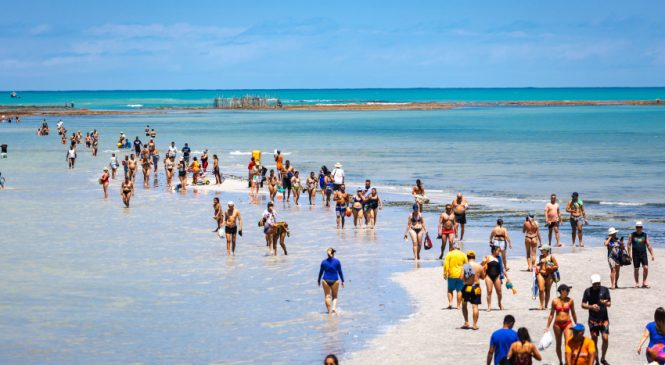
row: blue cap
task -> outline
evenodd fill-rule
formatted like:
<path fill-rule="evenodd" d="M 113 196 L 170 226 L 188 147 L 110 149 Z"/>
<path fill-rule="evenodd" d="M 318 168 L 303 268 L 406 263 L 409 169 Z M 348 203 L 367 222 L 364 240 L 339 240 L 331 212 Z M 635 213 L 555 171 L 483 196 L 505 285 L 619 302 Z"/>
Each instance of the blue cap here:
<path fill-rule="evenodd" d="M 572 327 L 573 332 L 574 331 L 583 332 L 585 331 L 585 326 L 583 324 L 579 323 L 576 324 L 576 325 Z"/>

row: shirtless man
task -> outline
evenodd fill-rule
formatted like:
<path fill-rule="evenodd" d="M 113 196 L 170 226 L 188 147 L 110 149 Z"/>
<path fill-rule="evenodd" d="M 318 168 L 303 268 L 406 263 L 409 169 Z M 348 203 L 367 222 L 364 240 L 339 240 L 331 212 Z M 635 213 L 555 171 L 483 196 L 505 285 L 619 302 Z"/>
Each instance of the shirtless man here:
<path fill-rule="evenodd" d="M 439 220 L 438 227 L 439 237 L 442 241 L 441 246 L 441 255 L 439 256 L 439 260 L 442 260 L 444 255 L 446 240 L 449 245 L 449 251 L 452 250 L 455 238 L 455 234 L 456 216 L 453 212 L 451 203 L 445 206 L 445 212 L 441 213 Z"/>
<path fill-rule="evenodd" d="M 219 199 L 220 198 L 214 197 L 213 200 L 214 215 L 213 218 L 216 222 L 217 224 L 217 228 L 212 232 L 218 232 L 221 227 L 223 224 L 223 213 Z"/>
<path fill-rule="evenodd" d="M 479 284 L 481 279 L 484 280 L 484 273 L 483 266 L 479 264 L 475 261 L 475 252 L 468 249 L 467 254 L 468 263 L 464 264 L 463 269 L 463 277 L 464 285 L 462 293 L 463 300 L 462 303 L 462 312 L 464 319 L 464 324 L 461 328 L 469 328 L 468 313 L 467 303 L 472 304 L 473 322 L 473 329 L 478 330 L 479 306 L 481 303 L 481 296 L 482 292 Z"/>
<path fill-rule="evenodd" d="M 579 199 L 579 195 L 576 191 L 572 194 L 572 198 L 567 205 L 566 210 L 570 215 L 570 223 L 572 230 L 572 246 L 575 247 L 576 236 L 576 232 L 579 239 L 579 246 L 584 248 L 583 239 L 583 225 L 587 225 L 586 215 L 582 200 Z"/>
<path fill-rule="evenodd" d="M 152 163 L 148 155 L 143 155 L 141 159 L 141 163 L 143 172 L 144 180 L 144 187 L 149 187 L 149 183 L 150 171 Z"/>
<path fill-rule="evenodd" d="M 132 195 L 133 189 L 133 184 L 131 180 L 127 177 L 121 186 L 120 192 L 123 202 L 127 208 L 129 207 L 130 199 Z"/>
<path fill-rule="evenodd" d="M 335 212 L 336 210 L 336 218 L 337 228 L 340 229 L 340 221 L 342 230 L 344 227 L 346 212 L 347 205 L 350 199 L 349 194 L 345 192 L 345 184 L 341 184 L 338 191 L 335 191 L 333 199 L 336 203 Z"/>
<path fill-rule="evenodd" d="M 541 234 L 540 235 L 539 225 L 535 218 L 535 213 L 529 213 L 523 224 L 523 232 L 525 235 L 525 244 L 526 256 L 528 267 L 527 271 L 531 272 L 536 263 L 536 249 L 542 245 Z"/>
<path fill-rule="evenodd" d="M 225 232 L 227 244 L 227 255 L 235 255 L 236 240 L 236 236 L 238 233 L 242 237 L 242 219 L 239 210 L 235 209 L 233 201 L 228 201 L 228 208 L 225 214 L 225 219 L 224 223 L 225 227 Z"/>
<path fill-rule="evenodd" d="M 562 218 L 560 212 L 559 204 L 557 202 L 557 198 L 556 194 L 551 194 L 550 202 L 546 204 L 545 211 L 546 224 L 548 228 L 548 242 L 551 247 L 551 245 L 553 230 L 555 235 L 557 247 L 561 247 L 564 246 L 560 243 L 559 226 L 560 222 L 562 222 Z"/>
<path fill-rule="evenodd" d="M 455 237 L 459 237 L 460 241 L 462 241 L 464 237 L 465 228 L 466 220 L 466 212 L 468 208 L 468 202 L 463 196 L 460 191 L 452 202 L 453 211 L 455 215 L 456 220 L 455 227 Z"/>
<path fill-rule="evenodd" d="M 274 169 L 271 169 L 267 178 L 267 183 L 269 192 L 270 202 L 274 202 L 276 194 L 277 194 L 277 189 L 278 179 L 275 173 Z"/>
<path fill-rule="evenodd" d="M 129 172 L 129 177 L 133 184 L 134 183 L 136 174 L 137 172 L 137 162 L 136 158 L 134 154 L 131 154 L 127 164 Z"/>

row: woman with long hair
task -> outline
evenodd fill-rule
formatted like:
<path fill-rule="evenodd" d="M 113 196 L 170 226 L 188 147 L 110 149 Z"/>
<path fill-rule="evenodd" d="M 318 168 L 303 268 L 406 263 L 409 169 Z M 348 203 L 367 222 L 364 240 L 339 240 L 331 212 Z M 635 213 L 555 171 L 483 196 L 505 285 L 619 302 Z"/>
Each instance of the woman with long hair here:
<path fill-rule="evenodd" d="M 545 332 L 549 331 L 550 325 L 554 324 L 553 328 L 556 345 L 556 352 L 560 363 L 563 363 L 561 345 L 566 343 L 572 336 L 572 327 L 574 323 L 577 323 L 577 318 L 573 299 L 569 297 L 569 294 L 571 287 L 565 284 L 563 284 L 558 287 L 559 296 L 551 301 L 551 310 L 549 315 Z M 564 340 L 562 343 L 562 336 Z"/>
<path fill-rule="evenodd" d="M 522 326 L 517 332 L 518 340 L 511 345 L 508 355 L 508 359 L 510 360 L 510 364 L 519 365 L 530 365 L 533 363 L 533 359 L 540 361 L 542 358 L 537 348 L 537 346 L 532 343 L 528 330 Z"/>

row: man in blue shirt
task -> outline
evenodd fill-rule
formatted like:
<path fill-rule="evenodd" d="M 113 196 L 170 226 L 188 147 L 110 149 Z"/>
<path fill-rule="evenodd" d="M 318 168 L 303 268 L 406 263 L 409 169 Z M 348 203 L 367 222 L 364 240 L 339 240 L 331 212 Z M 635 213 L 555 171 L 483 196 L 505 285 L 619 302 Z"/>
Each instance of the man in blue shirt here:
<path fill-rule="evenodd" d="M 507 356 L 512 343 L 518 341 L 517 333 L 512 329 L 516 319 L 511 315 L 506 315 L 503 322 L 503 328 L 495 331 L 491 334 L 490 344 L 487 356 L 487 365 L 491 365 L 493 357 L 495 365 L 500 364 L 502 360 L 506 359 Z"/>

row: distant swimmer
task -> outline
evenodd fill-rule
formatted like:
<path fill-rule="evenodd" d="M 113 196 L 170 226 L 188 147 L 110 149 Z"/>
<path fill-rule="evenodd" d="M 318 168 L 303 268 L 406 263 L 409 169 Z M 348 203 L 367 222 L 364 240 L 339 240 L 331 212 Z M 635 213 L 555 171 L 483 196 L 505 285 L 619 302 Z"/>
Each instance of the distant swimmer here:
<path fill-rule="evenodd" d="M 242 220 L 241 216 L 240 211 L 236 209 L 233 202 L 231 201 L 227 202 L 228 207 L 224 216 L 224 228 L 227 244 L 227 255 L 235 255 L 236 241 L 237 234 L 238 235 L 242 236 Z"/>
<path fill-rule="evenodd" d="M 216 228 L 211 232 L 218 232 L 223 225 L 223 211 L 218 197 L 214 197 L 213 200 L 213 204 L 214 214 L 213 218 L 216 222 Z"/>
<path fill-rule="evenodd" d="M 352 212 L 354 220 L 354 228 L 362 228 L 363 220 L 363 211 L 365 199 L 363 195 L 363 191 L 362 187 L 359 187 L 356 192 L 352 199 Z"/>
<path fill-rule="evenodd" d="M 418 207 L 419 212 L 422 212 L 422 205 L 429 202 L 429 200 L 426 196 L 424 186 L 421 180 L 417 178 L 415 186 L 413 186 L 412 191 L 412 196 L 413 196 Z"/>
<path fill-rule="evenodd" d="M 267 182 L 269 193 L 269 198 L 271 202 L 274 202 L 277 191 L 278 180 L 276 175 L 274 169 L 271 169 L 267 178 Z"/>
<path fill-rule="evenodd" d="M 110 159 L 109 166 L 111 169 L 111 178 L 114 179 L 116 178 L 117 168 L 118 170 L 119 164 L 119 163 L 115 153 L 112 153 L 112 155 Z"/>
<path fill-rule="evenodd" d="M 309 176 L 306 181 L 306 185 L 308 193 L 309 203 L 309 205 L 315 205 L 316 199 L 316 194 L 318 182 L 314 172 L 312 171 L 311 171 Z"/>
<path fill-rule="evenodd" d="M 341 184 L 338 191 L 335 192 L 333 199 L 336 204 L 335 208 L 337 228 L 344 228 L 345 219 L 346 215 L 346 211 L 348 204 L 349 200 L 349 194 L 345 192 L 345 185 Z"/>
<path fill-rule="evenodd" d="M 68 151 L 66 156 L 68 164 L 68 169 L 73 169 L 75 166 L 75 161 L 77 157 L 76 144 L 72 143 Z"/>
<path fill-rule="evenodd" d="M 378 210 L 383 208 L 381 199 L 378 194 L 376 188 L 372 188 L 369 195 L 366 200 L 367 200 L 367 213 L 369 218 L 368 221 L 368 226 L 373 229 L 376 225 L 378 214 Z"/>
<path fill-rule="evenodd" d="M 336 250 L 332 247 L 327 249 L 327 258 L 321 262 L 320 269 L 318 276 L 318 286 L 321 286 L 323 281 L 323 288 L 325 299 L 325 304 L 328 314 L 337 314 L 336 308 L 338 299 L 338 292 L 340 285 L 340 279 L 341 281 L 341 287 L 344 288 L 344 278 L 340 261 L 334 257 Z"/>
<path fill-rule="evenodd" d="M 572 231 L 572 246 L 575 247 L 576 236 L 576 232 L 579 239 L 579 246 L 584 248 L 583 239 L 583 225 L 587 225 L 586 213 L 584 208 L 583 201 L 579 198 L 579 194 L 575 191 L 567 205 L 566 210 L 570 215 L 570 223 Z"/>
<path fill-rule="evenodd" d="M 536 261 L 536 251 L 538 246 L 539 248 L 542 244 L 542 241 L 540 232 L 539 225 L 535 217 L 535 213 L 534 212 L 528 214 L 523 224 L 523 228 L 522 230 L 525 235 L 525 242 L 526 258 L 528 266 L 528 271 L 531 271 Z"/>
<path fill-rule="evenodd" d="M 503 227 L 503 220 L 498 218 L 496 225 L 492 230 L 489 238 L 490 246 L 494 246 L 499 247 L 503 262 L 502 263 L 506 271 L 510 270 L 506 264 L 506 253 L 508 248 L 512 249 L 512 243 L 508 234 L 507 229 Z"/>
<path fill-rule="evenodd" d="M 327 167 L 324 164 L 320 169 L 318 177 L 319 187 L 321 192 L 322 200 L 325 204 L 326 199 L 325 195 L 326 185 L 326 177 L 329 173 L 330 172 Z"/>
<path fill-rule="evenodd" d="M 465 226 L 467 222 L 466 213 L 469 207 L 467 200 L 463 196 L 460 191 L 452 202 L 452 206 L 456 221 L 455 226 L 455 237 L 459 237 L 460 240 L 464 240 Z"/>
<path fill-rule="evenodd" d="M 215 178 L 215 184 L 218 185 L 222 184 L 222 178 L 220 170 L 219 159 L 218 157 L 215 153 L 213 156 L 213 174 Z"/>
<path fill-rule="evenodd" d="M 554 231 L 556 242 L 557 247 L 561 247 L 559 231 L 559 226 L 562 221 L 559 204 L 557 202 L 557 198 L 556 194 L 551 194 L 550 198 L 550 202 L 546 204 L 545 211 L 546 224 L 548 228 L 548 244 L 551 245 L 552 243 L 552 236 Z"/>
<path fill-rule="evenodd" d="M 476 262 L 476 253 L 472 250 L 468 250 L 466 254 L 468 262 L 463 267 L 463 275 L 464 285 L 462 291 L 462 312 L 464 319 L 464 323 L 462 328 L 469 328 L 468 304 L 472 305 L 473 325 L 472 329 L 476 330 L 478 329 L 479 311 L 479 306 L 481 302 L 482 291 L 480 285 L 480 280 L 484 280 L 484 275 L 483 266 Z"/>
<path fill-rule="evenodd" d="M 104 167 L 102 175 L 99 180 L 99 184 L 102 185 L 103 190 L 105 199 L 109 198 L 108 197 L 109 176 L 109 171 L 108 167 Z"/>
<path fill-rule="evenodd" d="M 455 232 L 456 216 L 453 212 L 453 208 L 451 204 L 447 204 L 445 207 L 445 211 L 440 215 L 438 225 L 438 231 L 439 233 L 438 238 L 441 238 L 441 253 L 438 260 L 442 260 L 445 252 L 446 242 L 448 242 L 449 250 L 452 250 L 455 240 Z"/>
<path fill-rule="evenodd" d="M 125 155 L 124 160 L 121 162 L 123 166 L 124 175 L 123 180 L 126 178 L 130 177 L 128 165 L 129 163 L 129 156 L 127 155 Z"/>
<path fill-rule="evenodd" d="M 256 157 L 252 156 L 249 163 L 247 168 L 248 170 L 248 186 L 251 190 L 253 182 L 253 177 L 255 173 L 255 168 L 257 163 L 255 158 Z"/>
<path fill-rule="evenodd" d="M 409 215 L 407 221 L 406 230 L 404 234 L 404 240 L 407 240 L 407 237 L 410 237 L 413 245 L 413 253 L 415 262 L 420 260 L 420 251 L 421 253 L 423 239 L 427 231 L 423 217 L 419 209 L 418 205 L 414 202 L 412 209 L 412 211 Z"/>
<path fill-rule="evenodd" d="M 128 178 L 125 178 L 125 181 L 122 183 L 121 188 L 121 195 L 123 202 L 127 208 L 130 204 L 130 200 L 133 192 L 133 185 L 132 181 Z"/>

